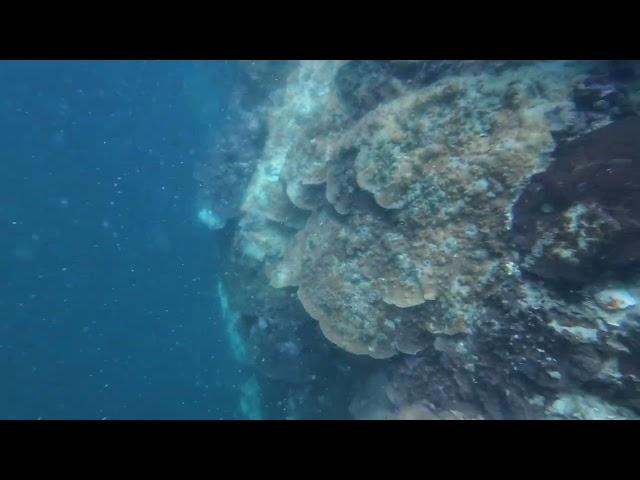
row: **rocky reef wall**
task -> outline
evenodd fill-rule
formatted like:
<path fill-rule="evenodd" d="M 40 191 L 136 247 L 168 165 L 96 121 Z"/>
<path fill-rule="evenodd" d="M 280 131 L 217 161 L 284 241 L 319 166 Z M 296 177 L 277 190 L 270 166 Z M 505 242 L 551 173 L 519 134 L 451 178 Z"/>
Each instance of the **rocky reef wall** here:
<path fill-rule="evenodd" d="M 277 83 L 256 74 L 257 92 L 246 108 L 261 122 L 261 141 L 230 149 L 248 165 L 235 207 L 217 215 L 227 219 L 227 262 L 221 279 L 226 311 L 243 360 L 254 372 L 246 405 L 260 403 L 261 418 L 637 418 L 640 407 L 640 163 L 640 63 L 632 61 L 304 61 L 279 66 Z M 226 170 L 218 166 L 221 182 L 228 182 Z"/>

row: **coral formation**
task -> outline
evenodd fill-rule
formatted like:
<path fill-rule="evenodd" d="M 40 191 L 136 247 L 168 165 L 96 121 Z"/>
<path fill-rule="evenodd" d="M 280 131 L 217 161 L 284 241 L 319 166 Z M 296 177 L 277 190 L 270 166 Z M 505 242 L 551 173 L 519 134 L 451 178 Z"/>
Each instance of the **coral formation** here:
<path fill-rule="evenodd" d="M 263 142 L 252 151 L 251 173 L 234 214 L 239 219 L 226 227 L 228 259 L 222 279 L 247 363 L 258 376 L 267 416 L 421 419 L 544 418 L 631 418 L 640 410 L 640 306 L 640 217 L 640 164 L 639 73 L 638 62 L 358 61 L 299 61 L 284 70 L 279 89 L 257 108 L 264 121 Z"/>
<path fill-rule="evenodd" d="M 195 178 L 198 182 L 198 219 L 211 229 L 222 229 L 228 220 L 238 215 L 240 206 L 267 134 L 265 116 L 269 97 L 274 96 L 294 62 L 273 61 L 275 62 L 238 62 L 235 83 L 224 108 L 226 112 L 226 122 L 214 135 L 207 160 L 198 164 L 194 173 Z"/>

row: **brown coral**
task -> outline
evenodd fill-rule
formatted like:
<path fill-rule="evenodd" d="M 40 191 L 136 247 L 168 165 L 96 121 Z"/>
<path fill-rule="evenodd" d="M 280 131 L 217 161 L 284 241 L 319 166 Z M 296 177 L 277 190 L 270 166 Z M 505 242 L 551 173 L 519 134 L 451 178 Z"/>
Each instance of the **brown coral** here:
<path fill-rule="evenodd" d="M 425 347 L 431 334 L 467 333 L 482 310 L 483 297 L 512 273 L 503 266 L 513 259 L 507 243 L 507 216 L 517 191 L 530 175 L 544 166 L 554 143 L 544 117 L 545 105 L 564 100 L 571 89 L 571 81 L 559 82 L 555 73 L 528 67 L 522 81 L 512 70 L 499 75 L 462 75 L 441 80 L 427 86 L 399 91 L 355 120 L 341 113 L 340 96 L 330 93 L 318 101 L 307 127 L 290 130 L 293 139 L 285 147 L 284 124 L 275 128 L 265 150 L 272 153 L 264 159 L 246 201 L 244 210 L 265 219 L 255 223 L 253 237 L 271 221 L 285 222 L 298 207 L 313 212 L 297 232 L 283 233 L 265 250 L 264 261 L 272 287 L 298 286 L 298 297 L 308 313 L 317 320 L 328 339 L 350 352 L 386 359 L 399 351 L 414 353 Z M 293 100 L 296 82 L 289 82 L 287 95 Z M 530 95 L 533 85 L 547 97 Z M 284 192 L 290 202 L 281 199 Z"/>

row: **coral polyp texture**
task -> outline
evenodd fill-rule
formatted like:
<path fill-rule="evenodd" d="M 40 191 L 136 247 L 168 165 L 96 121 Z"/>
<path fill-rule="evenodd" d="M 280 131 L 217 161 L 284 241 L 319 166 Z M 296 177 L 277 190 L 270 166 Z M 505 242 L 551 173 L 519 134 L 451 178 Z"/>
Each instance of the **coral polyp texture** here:
<path fill-rule="evenodd" d="M 251 114 L 264 127 L 263 142 L 251 149 L 251 175 L 245 179 L 236 209 L 214 217 L 234 218 L 226 230 L 225 308 L 231 312 L 248 361 L 259 380 L 263 416 L 422 419 L 470 418 L 599 418 L 636 418 L 640 408 L 640 126 L 640 69 L 637 62 L 538 61 L 301 61 L 279 69 L 280 82 Z"/>

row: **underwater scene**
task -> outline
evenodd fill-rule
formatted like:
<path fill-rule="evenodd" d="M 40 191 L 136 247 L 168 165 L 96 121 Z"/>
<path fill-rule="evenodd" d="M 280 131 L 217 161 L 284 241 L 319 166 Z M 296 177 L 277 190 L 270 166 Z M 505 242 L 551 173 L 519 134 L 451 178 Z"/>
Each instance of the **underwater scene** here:
<path fill-rule="evenodd" d="M 640 418 L 640 60 L 322 60 L 94 61 L 0 61 L 0 221 L 3 227 L 0 237 L 0 419 L 108 419 L 607 420 Z"/>

